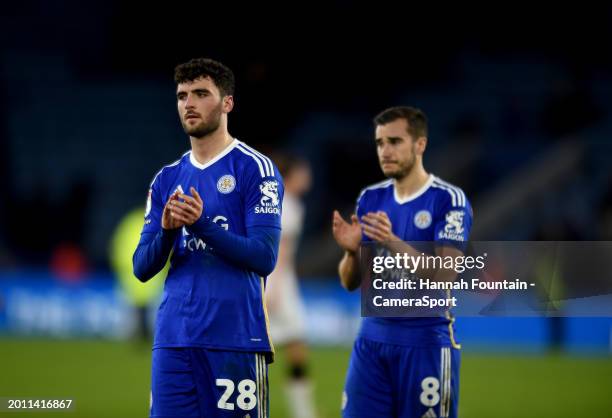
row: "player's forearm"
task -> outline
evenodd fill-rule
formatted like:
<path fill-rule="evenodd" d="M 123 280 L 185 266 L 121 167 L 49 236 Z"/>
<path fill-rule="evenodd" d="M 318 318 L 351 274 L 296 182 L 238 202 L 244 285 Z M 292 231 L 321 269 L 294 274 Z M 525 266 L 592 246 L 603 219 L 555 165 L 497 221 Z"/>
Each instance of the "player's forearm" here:
<path fill-rule="evenodd" d="M 268 276 L 273 270 L 276 264 L 280 239 L 280 229 L 272 227 L 255 227 L 247 228 L 247 237 L 227 231 L 215 223 L 202 217 L 199 221 L 188 227 L 189 231 L 211 245 L 215 253 L 238 266 L 254 272 L 261 276 Z"/>
<path fill-rule="evenodd" d="M 140 281 L 145 282 L 152 278 L 163 269 L 174 244 L 178 230 L 162 230 L 156 234 L 150 233 L 143 233 L 133 256 L 133 270 L 134 274 Z"/>
<path fill-rule="evenodd" d="M 359 269 L 359 261 L 358 257 L 356 253 L 346 251 L 342 259 L 339 264 L 338 270 L 342 286 L 347 290 L 352 291 L 359 287 L 361 282 L 360 274 Z"/>

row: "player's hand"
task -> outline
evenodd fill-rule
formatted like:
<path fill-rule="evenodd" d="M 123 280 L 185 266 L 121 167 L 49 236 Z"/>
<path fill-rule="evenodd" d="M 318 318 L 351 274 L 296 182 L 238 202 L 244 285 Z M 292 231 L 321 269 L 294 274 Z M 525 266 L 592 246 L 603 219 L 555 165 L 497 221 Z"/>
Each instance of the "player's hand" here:
<path fill-rule="evenodd" d="M 361 218 L 364 235 L 377 242 L 384 242 L 397 241 L 401 240 L 392 232 L 392 224 L 386 213 L 382 211 L 375 212 L 369 212 Z"/>
<path fill-rule="evenodd" d="M 180 222 L 184 225 L 191 225 L 200 219 L 203 211 L 203 202 L 199 194 L 194 187 L 190 187 L 190 189 L 192 196 L 181 193 L 178 196 L 179 199 L 172 201 L 170 209 L 172 218 Z"/>
<path fill-rule="evenodd" d="M 179 220 L 176 219 L 171 216 L 171 212 L 172 202 L 178 200 L 178 196 L 179 192 L 175 191 L 170 197 L 164 207 L 162 217 L 162 228 L 167 230 L 176 229 L 182 226 Z"/>
<path fill-rule="evenodd" d="M 362 228 L 356 215 L 351 215 L 351 224 L 345 221 L 336 209 L 333 214 L 332 230 L 334 238 L 340 247 L 349 252 L 355 253 L 359 248 L 362 236 Z"/>

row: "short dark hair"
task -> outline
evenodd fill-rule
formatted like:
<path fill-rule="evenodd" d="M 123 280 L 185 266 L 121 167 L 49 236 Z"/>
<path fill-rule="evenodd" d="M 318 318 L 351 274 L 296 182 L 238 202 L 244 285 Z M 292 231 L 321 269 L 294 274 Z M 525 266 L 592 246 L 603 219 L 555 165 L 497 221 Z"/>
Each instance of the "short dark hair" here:
<path fill-rule="evenodd" d="M 207 58 L 196 58 L 184 63 L 175 66 L 174 79 L 177 84 L 188 82 L 192 82 L 200 78 L 210 78 L 218 88 L 222 96 L 233 95 L 235 86 L 235 79 L 232 70 L 220 62 Z"/>
<path fill-rule="evenodd" d="M 407 132 L 415 139 L 422 137 L 427 137 L 428 131 L 428 123 L 427 118 L 424 112 L 417 108 L 405 106 L 397 106 L 386 109 L 377 115 L 374 119 L 375 125 L 385 125 L 398 119 L 405 119 L 408 125 Z"/>

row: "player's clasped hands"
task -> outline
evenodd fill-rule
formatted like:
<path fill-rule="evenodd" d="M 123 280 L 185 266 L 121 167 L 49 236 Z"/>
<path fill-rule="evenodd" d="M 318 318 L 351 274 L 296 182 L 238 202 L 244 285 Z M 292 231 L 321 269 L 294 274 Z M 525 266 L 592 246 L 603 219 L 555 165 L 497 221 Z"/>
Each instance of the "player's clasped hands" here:
<path fill-rule="evenodd" d="M 392 224 L 387 214 L 383 211 L 379 211 L 375 212 L 369 212 L 361 217 L 363 232 L 366 236 L 375 241 L 380 242 L 399 241 L 400 239 L 394 235 L 392 228 Z"/>
<path fill-rule="evenodd" d="M 191 225 L 201 218 L 203 210 L 203 202 L 199 194 L 195 188 L 191 186 L 190 191 L 192 196 L 176 191 L 172 195 L 168 200 L 164 209 L 162 219 L 162 227 L 165 229 L 175 229 L 187 225 Z"/>
<path fill-rule="evenodd" d="M 361 236 L 362 234 L 360 225 L 357 216 L 353 214 L 351 217 L 351 224 L 345 221 L 336 209 L 333 214 L 332 230 L 334 238 L 340 247 L 347 251 L 354 253 L 358 250 L 361 240 Z"/>
<path fill-rule="evenodd" d="M 388 216 L 384 211 L 370 212 L 362 216 L 360 220 L 354 213 L 351 217 L 351 223 L 346 222 L 339 213 L 338 211 L 334 211 L 332 229 L 334 237 L 337 242 L 345 251 L 356 252 L 359 247 L 362 233 L 374 241 L 380 242 L 399 241 L 392 231 L 392 224 Z"/>

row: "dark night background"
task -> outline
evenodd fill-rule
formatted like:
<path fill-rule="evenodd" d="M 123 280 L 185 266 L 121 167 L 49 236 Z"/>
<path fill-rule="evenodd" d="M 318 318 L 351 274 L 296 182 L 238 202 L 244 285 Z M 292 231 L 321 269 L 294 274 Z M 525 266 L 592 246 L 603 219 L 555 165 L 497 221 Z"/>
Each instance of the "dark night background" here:
<path fill-rule="evenodd" d="M 361 319 L 359 292 L 348 293 L 339 286 L 336 269 L 341 253 L 331 235 L 331 215 L 334 208 L 349 216 L 362 187 L 383 180 L 376 157 L 372 119 L 379 111 L 398 104 L 422 108 L 430 119 L 425 169 L 463 189 L 475 212 L 471 241 L 506 241 L 498 248 L 546 248 L 555 256 L 539 257 L 529 276 L 539 283 L 535 291 L 515 297 L 535 308 L 533 316 L 496 316 L 506 300 L 500 297 L 484 317 L 457 316 L 456 333 L 462 345 L 460 416 L 497 418 L 605 416 L 612 408 L 610 393 L 612 325 L 609 294 L 583 299 L 584 277 L 609 288 L 607 244 L 580 241 L 612 241 L 612 7 L 573 2 L 569 5 L 507 2 L 482 5 L 378 1 L 359 5 L 347 1 L 263 3 L 214 2 L 137 2 L 123 1 L 29 0 L 2 2 L 0 27 L 0 397 L 72 398 L 77 408 L 64 416 L 97 418 L 147 416 L 150 398 L 151 342 L 147 340 L 160 299 L 163 276 L 142 285 L 133 277 L 129 238 L 137 239 L 149 185 L 157 170 L 179 158 L 190 146 L 177 117 L 173 67 L 194 57 L 211 57 L 226 63 L 236 74 L 235 107 L 229 117 L 230 134 L 263 152 L 291 151 L 305 156 L 311 163 L 315 184 L 305 199 L 306 219 L 297 262 L 316 399 L 320 418 L 337 417 L 351 348 Z M 286 417 L 286 364 L 282 348 L 270 368 L 271 417 Z M 588 270 L 580 263 L 567 267 L 555 244 L 528 241 L 572 241 L 579 261 L 598 259 Z M 525 260 L 517 256 L 506 265 L 492 262 L 493 272 L 510 277 L 527 270 Z M 541 298 L 558 316 L 543 315 Z M 127 218 L 133 227 L 121 230 Z"/>
<path fill-rule="evenodd" d="M 39 1 L 6 3 L 1 20 L 2 65 L 0 79 L 1 197 L 0 263 L 7 268 L 77 263 L 77 270 L 108 269 L 107 242 L 119 218 L 131 208 L 144 204 L 148 182 L 161 166 L 175 160 L 189 146 L 176 117 L 172 76 L 174 65 L 197 56 L 215 57 L 235 70 L 237 81 L 236 106 L 230 117 L 230 133 L 262 151 L 289 149 L 311 159 L 316 183 L 307 200 L 308 212 L 299 268 L 306 275 L 330 274 L 338 253 L 330 239 L 329 220 L 333 207 L 348 213 L 361 187 L 381 179 L 372 140 L 371 118 L 385 107 L 402 103 L 421 107 L 430 117 L 430 143 L 425 161 L 427 169 L 465 189 L 476 211 L 475 239 L 602 239 L 611 237 L 610 155 L 612 83 L 610 8 L 547 7 L 500 5 L 468 9 L 463 6 L 377 3 L 359 6 L 344 2 L 266 6 L 168 4 L 164 6 L 126 2 Z"/>

